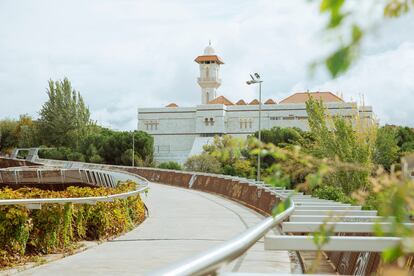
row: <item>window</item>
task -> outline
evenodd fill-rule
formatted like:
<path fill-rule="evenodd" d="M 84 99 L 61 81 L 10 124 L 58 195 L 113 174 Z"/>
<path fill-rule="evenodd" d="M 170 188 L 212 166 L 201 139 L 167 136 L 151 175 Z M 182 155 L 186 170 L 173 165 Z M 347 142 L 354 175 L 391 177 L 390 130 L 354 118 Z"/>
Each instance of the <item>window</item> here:
<path fill-rule="evenodd" d="M 214 119 L 212 118 L 204 118 L 204 123 L 207 127 L 209 125 L 213 126 L 214 124 Z"/>
<path fill-rule="evenodd" d="M 201 132 L 200 137 L 209 137 L 222 136 L 222 134 L 220 133 L 202 133 Z"/>
<path fill-rule="evenodd" d="M 270 120 L 280 120 L 283 118 L 278 116 L 276 117 L 270 117 Z"/>
<path fill-rule="evenodd" d="M 146 127 L 146 130 L 158 130 L 158 128 L 159 122 L 157 121 L 145 121 L 144 123 Z"/>
<path fill-rule="evenodd" d="M 251 119 L 244 118 L 240 119 L 240 128 L 243 129 L 243 128 L 245 129 L 250 128 L 250 129 L 252 128 L 252 124 L 253 120 Z"/>
<path fill-rule="evenodd" d="M 295 116 L 291 114 L 289 116 L 285 117 L 283 117 L 283 120 L 294 120 L 295 118 Z"/>

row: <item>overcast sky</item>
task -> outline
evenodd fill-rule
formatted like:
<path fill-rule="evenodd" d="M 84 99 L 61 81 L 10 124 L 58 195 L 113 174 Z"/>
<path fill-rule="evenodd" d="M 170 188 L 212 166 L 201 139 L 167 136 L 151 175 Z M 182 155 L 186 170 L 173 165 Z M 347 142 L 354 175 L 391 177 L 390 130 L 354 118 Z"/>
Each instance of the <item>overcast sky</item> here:
<path fill-rule="evenodd" d="M 345 100 L 359 100 L 364 93 L 366 104 L 372 105 L 381 123 L 388 123 L 414 126 L 414 18 L 413 13 L 396 20 L 376 21 L 382 12 L 371 6 L 363 7 L 358 17 L 362 24 L 372 27 L 372 31 L 365 41 L 361 57 L 345 75 L 333 81 L 321 70 L 311 78 L 308 73 L 309 64 L 327 54 L 334 46 L 334 42 L 322 32 L 326 19 L 318 13 L 317 3 L 305 0 L 211 0 L 207 1 L 185 0 L 94 0 L 46 1 L 0 0 L 0 117 L 17 118 L 19 114 L 28 114 L 36 117 L 46 97 L 47 80 L 68 77 L 76 89 L 81 92 L 92 113 L 92 118 L 105 126 L 121 129 L 132 129 L 136 124 L 136 109 L 140 107 L 161 107 L 173 101 L 181 106 L 192 106 L 200 103 L 200 89 L 197 84 L 198 66 L 193 60 L 198 55 L 202 53 L 209 40 L 225 62 L 221 69 L 223 83 L 218 92 L 233 101 L 240 99 L 252 100 L 258 92 L 245 84 L 249 73 L 259 71 L 264 80 L 263 89 L 264 99 L 271 98 L 279 101 L 295 91 L 312 90 L 326 90 L 343 94 Z"/>

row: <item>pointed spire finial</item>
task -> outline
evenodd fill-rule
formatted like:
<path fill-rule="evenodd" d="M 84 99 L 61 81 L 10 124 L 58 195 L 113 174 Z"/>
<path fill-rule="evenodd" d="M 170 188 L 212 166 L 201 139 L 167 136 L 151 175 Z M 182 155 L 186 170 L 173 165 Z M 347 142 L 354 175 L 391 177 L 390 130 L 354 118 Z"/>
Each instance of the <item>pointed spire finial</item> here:
<path fill-rule="evenodd" d="M 211 40 L 209 40 L 209 46 L 211 46 Z"/>

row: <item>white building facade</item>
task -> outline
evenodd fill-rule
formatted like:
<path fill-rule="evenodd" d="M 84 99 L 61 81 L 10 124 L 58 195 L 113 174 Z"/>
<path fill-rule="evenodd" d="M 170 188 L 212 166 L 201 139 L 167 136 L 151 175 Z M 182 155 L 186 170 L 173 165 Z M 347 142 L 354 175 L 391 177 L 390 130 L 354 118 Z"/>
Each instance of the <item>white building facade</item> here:
<path fill-rule="evenodd" d="M 214 136 L 227 134 L 237 137 L 245 138 L 255 133 L 258 129 L 259 102 L 257 100 L 247 103 L 241 100 L 234 104 L 223 96 L 216 97 L 216 89 L 221 85 L 221 79 L 219 78 L 220 66 L 225 63 L 214 53 L 214 49 L 209 45 L 205 50 L 204 54 L 194 59 L 200 65 L 200 76 L 197 80 L 201 88 L 201 104 L 194 107 L 179 107 L 174 103 L 162 108 L 138 108 L 138 130 L 146 131 L 154 137 L 154 154 L 156 162 L 175 161 L 183 164 L 189 156 L 201 153 L 203 145 L 211 142 Z M 281 127 L 297 127 L 304 130 L 308 129 L 306 106 L 305 103 L 309 96 L 323 100 L 329 114 L 333 116 L 337 115 L 352 118 L 358 115 L 364 119 L 373 120 L 372 106 L 359 106 L 354 102 L 345 102 L 339 97 L 330 92 L 306 92 L 304 93 L 296 93 L 278 103 L 270 99 L 262 104 L 261 119 L 261 129 L 269 129 L 276 126 Z"/>

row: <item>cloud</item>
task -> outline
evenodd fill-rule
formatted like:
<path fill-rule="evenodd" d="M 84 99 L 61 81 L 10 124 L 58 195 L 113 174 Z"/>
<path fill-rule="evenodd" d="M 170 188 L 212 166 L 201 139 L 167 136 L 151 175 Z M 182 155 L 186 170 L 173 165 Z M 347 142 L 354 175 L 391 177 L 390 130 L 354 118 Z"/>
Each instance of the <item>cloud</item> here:
<path fill-rule="evenodd" d="M 381 124 L 392 124 L 399 123 L 414 126 L 414 118 L 412 115 L 412 110 L 414 102 L 414 79 L 412 73 L 414 70 L 414 43 L 405 42 L 394 49 L 373 55 L 367 55 L 362 57 L 356 66 L 345 75 L 335 80 L 329 81 L 313 87 L 316 90 L 330 90 L 346 93 L 348 101 L 352 98 L 356 101 L 360 102 L 361 94 L 363 94 L 366 103 L 374 107 L 374 111 L 379 119 Z"/>
<path fill-rule="evenodd" d="M 365 46 L 362 58 L 346 76 L 331 82 L 325 73 L 320 73 L 313 79 L 308 79 L 308 64 L 325 55 L 332 47 L 320 34 L 326 19 L 319 14 L 317 3 L 301 0 L 282 1 L 266 0 L 253 1 L 247 0 L 230 1 L 150 0 L 131 1 L 127 0 L 55 1 L 51 0 L 27 1 L 8 1 L 0 2 L 0 24 L 6 28 L 0 28 L 0 117 L 16 117 L 23 112 L 35 116 L 46 98 L 45 91 L 48 79 L 60 79 L 66 76 L 71 80 L 74 87 L 81 92 L 90 108 L 93 118 L 103 125 L 120 129 L 133 129 L 136 125 L 136 112 L 138 107 L 160 107 L 172 102 L 185 106 L 197 105 L 200 100 L 200 89 L 197 84 L 198 66 L 193 61 L 211 39 L 214 46 L 226 63 L 221 70 L 223 83 L 218 92 L 235 101 L 241 98 L 250 100 L 258 96 L 256 90 L 244 84 L 250 72 L 260 72 L 265 81 L 263 87 L 263 97 L 280 100 L 296 89 L 322 88 L 332 90 L 340 90 L 348 96 L 363 92 L 383 121 L 401 124 L 413 124 L 407 105 L 400 101 L 381 102 L 381 98 L 385 99 L 391 88 L 409 97 L 412 86 L 404 76 L 412 72 L 412 60 L 401 55 L 410 55 L 411 39 L 407 34 L 414 21 L 408 17 L 387 23 L 385 27 L 377 30 Z M 376 75 L 368 72 L 382 61 L 387 62 L 388 68 L 377 70 Z M 394 75 L 386 80 L 386 72 L 392 71 Z"/>

